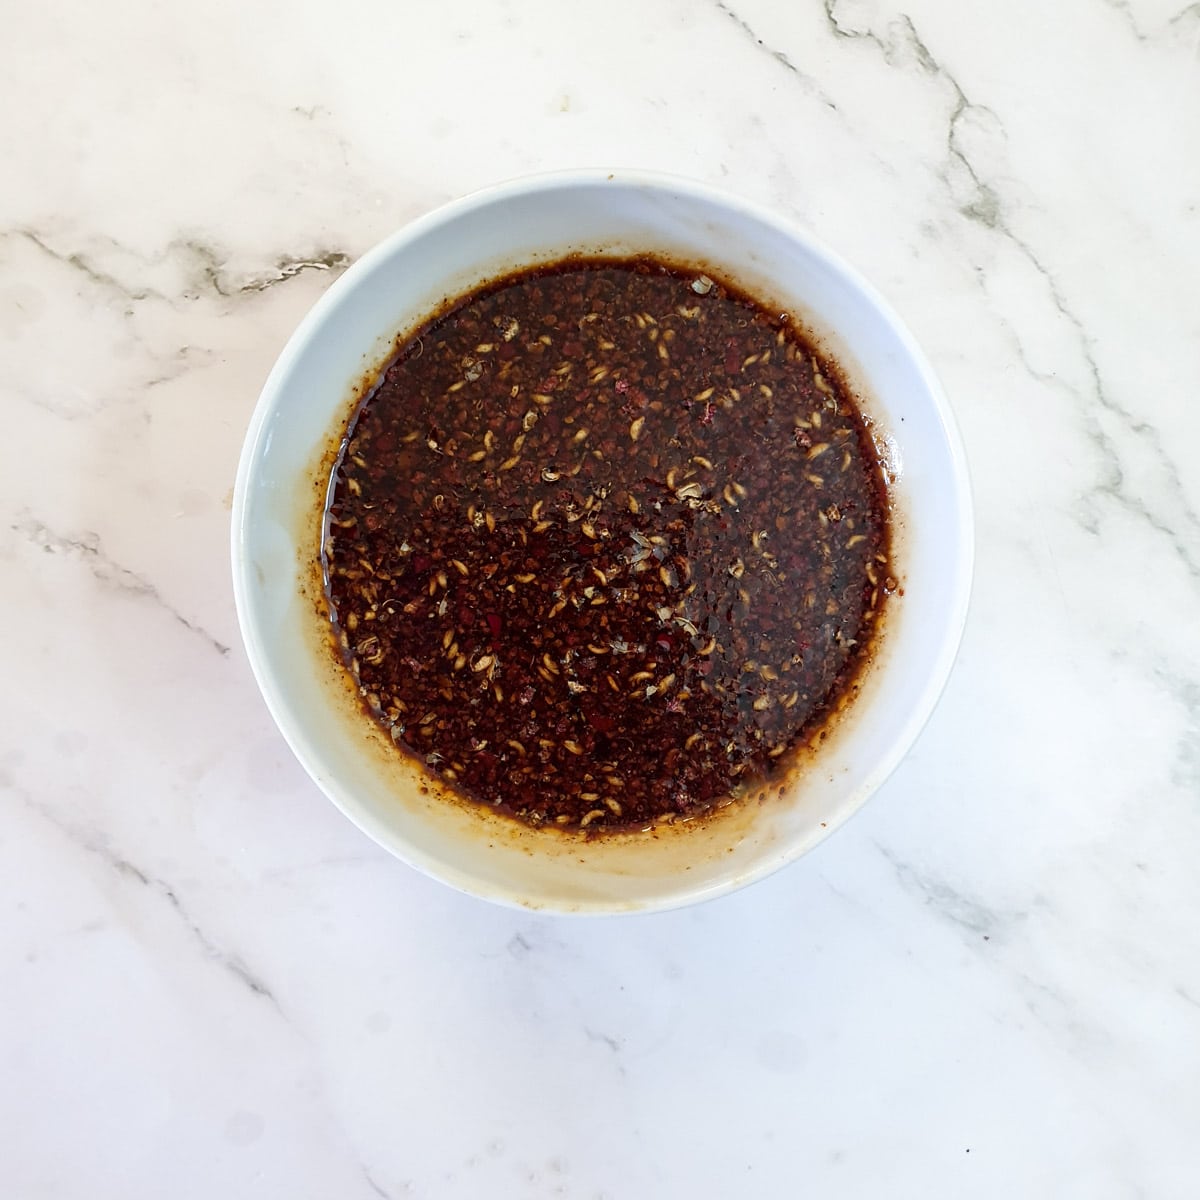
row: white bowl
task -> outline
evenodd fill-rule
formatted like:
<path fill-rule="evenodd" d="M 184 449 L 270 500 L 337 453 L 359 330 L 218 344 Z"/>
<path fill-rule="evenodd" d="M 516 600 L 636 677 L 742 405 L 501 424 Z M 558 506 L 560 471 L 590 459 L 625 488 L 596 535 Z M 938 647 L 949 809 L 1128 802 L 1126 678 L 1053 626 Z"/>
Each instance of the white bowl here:
<path fill-rule="evenodd" d="M 951 670 L 966 616 L 973 556 L 971 501 L 963 450 L 951 412 L 930 366 L 894 312 L 856 272 L 804 233 L 757 206 L 695 182 L 638 173 L 589 171 L 536 176 L 479 192 L 419 219 L 365 255 L 328 290 L 290 339 L 263 389 L 244 446 L 235 489 L 232 538 L 235 597 L 246 650 L 268 707 L 300 762 L 335 804 L 380 845 L 431 876 L 489 900 L 551 911 L 604 913 L 661 909 L 711 898 L 763 877 L 802 855 L 857 810 L 897 766 L 929 717 Z M 576 251 L 625 255 L 649 251 L 714 269 L 799 318 L 843 367 L 888 459 L 895 513 L 893 549 L 903 594 L 890 601 L 887 630 L 858 699 L 808 768 L 780 794 L 739 804 L 699 827 L 589 841 L 554 830 L 535 830 L 447 797 L 358 710 L 347 675 L 330 651 L 315 564 L 325 481 L 333 444 L 358 387 L 387 354 L 397 333 L 414 327 L 444 300 L 502 272 Z"/>

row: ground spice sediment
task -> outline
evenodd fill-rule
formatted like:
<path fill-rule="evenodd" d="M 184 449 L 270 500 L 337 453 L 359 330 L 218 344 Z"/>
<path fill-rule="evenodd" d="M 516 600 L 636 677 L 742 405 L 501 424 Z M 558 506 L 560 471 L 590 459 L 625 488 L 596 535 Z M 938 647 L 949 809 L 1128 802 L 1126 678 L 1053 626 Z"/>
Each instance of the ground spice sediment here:
<path fill-rule="evenodd" d="M 370 713 L 446 784 L 528 822 L 600 831 L 705 813 L 751 782 L 775 775 L 853 687 L 891 589 L 887 508 L 880 467 L 868 430 L 837 376 L 783 315 L 768 312 L 724 282 L 655 261 L 568 261 L 502 279 L 465 298 L 408 339 L 353 415 L 331 482 L 323 558 L 330 615 L 338 645 Z"/>

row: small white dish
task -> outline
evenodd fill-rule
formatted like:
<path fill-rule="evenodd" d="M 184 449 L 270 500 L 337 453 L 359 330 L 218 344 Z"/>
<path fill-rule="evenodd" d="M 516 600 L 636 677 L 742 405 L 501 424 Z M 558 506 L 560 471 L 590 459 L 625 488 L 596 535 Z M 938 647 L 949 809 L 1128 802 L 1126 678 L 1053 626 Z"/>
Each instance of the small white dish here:
<path fill-rule="evenodd" d="M 275 722 L 314 781 L 367 834 L 407 863 L 464 891 L 498 902 L 564 913 L 608 913 L 665 909 L 727 893 L 794 861 L 855 812 L 898 765 L 931 714 L 950 672 L 966 618 L 973 559 L 971 498 L 963 449 L 949 406 L 927 361 L 892 309 L 855 271 L 805 233 L 764 209 L 700 183 L 643 173 L 583 171 L 523 179 L 478 192 L 419 219 L 369 252 L 335 282 L 294 332 L 265 385 L 246 437 L 235 489 L 232 538 L 234 588 L 241 630 L 253 670 Z M 701 826 L 589 841 L 554 830 L 533 830 L 472 805 L 453 802 L 358 709 L 345 672 L 331 653 L 315 569 L 329 455 L 361 382 L 384 360 L 398 332 L 414 328 L 444 300 L 515 267 L 553 260 L 571 252 L 662 255 L 712 269 L 797 317 L 842 366 L 886 453 L 894 507 L 894 566 L 904 592 L 890 601 L 887 632 L 857 700 L 808 768 L 781 794 L 740 804 Z"/>

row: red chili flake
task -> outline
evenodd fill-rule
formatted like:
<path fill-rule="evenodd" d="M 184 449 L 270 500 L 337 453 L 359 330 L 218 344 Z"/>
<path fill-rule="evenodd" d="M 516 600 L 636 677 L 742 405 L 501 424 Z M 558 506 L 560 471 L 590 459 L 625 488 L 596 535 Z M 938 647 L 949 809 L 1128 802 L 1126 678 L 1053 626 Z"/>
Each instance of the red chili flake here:
<path fill-rule="evenodd" d="M 625 398 L 620 408 L 621 413 L 627 417 L 632 418 L 640 414 L 648 403 L 648 397 L 641 389 L 631 387 L 624 394 Z"/>

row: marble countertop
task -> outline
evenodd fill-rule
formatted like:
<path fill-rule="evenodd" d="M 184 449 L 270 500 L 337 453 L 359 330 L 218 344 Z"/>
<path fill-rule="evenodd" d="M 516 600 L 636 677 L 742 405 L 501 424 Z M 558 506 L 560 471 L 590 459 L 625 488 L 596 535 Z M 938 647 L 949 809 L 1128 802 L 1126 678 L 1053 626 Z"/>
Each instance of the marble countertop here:
<path fill-rule="evenodd" d="M 0 591 L 6 684 L 0 709 L 0 1192 L 14 1199 L 655 1197 L 1191 1198 L 1200 1193 L 1200 350 L 1200 6 L 1179 0 L 911 0 L 765 0 L 455 3 L 65 3 L 11 9 L 0 59 L 0 404 Z M 900 770 L 862 814 L 798 865 L 740 894 L 693 910 L 624 920 L 568 921 L 498 910 L 429 881 L 375 849 L 310 784 L 275 731 L 239 648 L 226 550 L 234 463 L 260 385 L 291 329 L 341 268 L 407 219 L 480 185 L 537 169 L 613 164 L 671 171 L 719 183 L 793 217 L 856 263 L 904 314 L 941 374 L 963 427 L 977 491 L 979 556 L 972 612 L 959 665 L 937 714 Z"/>

